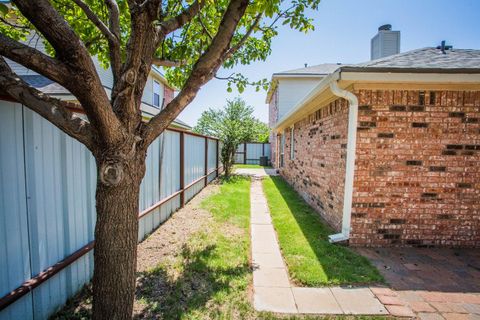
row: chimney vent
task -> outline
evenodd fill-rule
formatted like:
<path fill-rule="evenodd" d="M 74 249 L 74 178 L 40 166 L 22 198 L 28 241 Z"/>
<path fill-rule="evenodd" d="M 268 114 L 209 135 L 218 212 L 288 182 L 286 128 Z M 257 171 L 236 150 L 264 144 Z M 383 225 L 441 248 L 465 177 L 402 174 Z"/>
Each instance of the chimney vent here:
<path fill-rule="evenodd" d="M 392 27 L 389 23 L 378 27 L 378 32 L 371 40 L 371 60 L 373 60 L 385 57 L 396 54 L 400 53 L 400 31 L 392 31 Z"/>
<path fill-rule="evenodd" d="M 390 24 L 386 24 L 381 26 L 377 29 L 380 31 L 391 31 L 392 27 L 392 25 Z"/>

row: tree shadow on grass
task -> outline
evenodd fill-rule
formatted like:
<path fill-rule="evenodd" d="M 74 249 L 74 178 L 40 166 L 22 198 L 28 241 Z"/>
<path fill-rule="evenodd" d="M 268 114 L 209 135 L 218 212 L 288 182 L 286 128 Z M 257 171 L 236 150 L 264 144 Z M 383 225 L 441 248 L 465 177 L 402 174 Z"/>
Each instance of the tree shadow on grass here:
<path fill-rule="evenodd" d="M 334 232 L 313 208 L 309 206 L 293 188 L 280 176 L 272 176 L 271 178 L 276 188 L 290 210 L 296 223 L 314 254 L 327 279 L 318 282 L 314 280 L 310 284 L 320 285 L 331 284 L 355 284 L 360 285 L 370 283 L 383 282 L 383 279 L 376 268 L 372 266 L 368 260 L 350 249 L 345 247 L 329 243 L 328 236 Z"/>
<path fill-rule="evenodd" d="M 151 270 L 139 274 L 136 296 L 137 303 L 142 305 L 142 312 L 133 318 L 138 319 L 179 319 L 184 314 L 197 310 L 203 310 L 208 309 L 208 302 L 218 295 L 227 295 L 232 292 L 232 282 L 243 279 L 247 273 L 252 272 L 249 264 L 241 264 L 233 267 L 213 266 L 207 262 L 217 255 L 216 245 L 209 245 L 199 250 L 193 250 L 186 246 L 182 250 L 181 255 L 183 259 L 179 274 L 174 278 L 167 273 L 167 267 L 161 265 Z"/>

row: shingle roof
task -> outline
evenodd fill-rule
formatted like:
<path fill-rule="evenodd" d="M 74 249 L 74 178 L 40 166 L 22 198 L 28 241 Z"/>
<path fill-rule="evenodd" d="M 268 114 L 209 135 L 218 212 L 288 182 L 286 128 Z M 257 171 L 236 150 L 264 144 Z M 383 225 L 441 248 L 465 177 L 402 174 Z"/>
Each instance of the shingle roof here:
<path fill-rule="evenodd" d="M 420 72 L 430 70 L 459 71 L 473 71 L 478 72 L 480 69 L 480 50 L 470 49 L 450 49 L 443 52 L 439 49 L 431 47 L 426 47 L 366 62 L 357 64 L 353 64 L 327 63 L 309 67 L 274 73 L 274 75 L 328 75 L 340 68 L 346 71 L 413 71 Z"/>
<path fill-rule="evenodd" d="M 323 63 L 325 64 L 321 64 L 309 67 L 302 68 L 284 71 L 276 73 L 274 73 L 274 77 L 276 75 L 327 75 L 334 72 L 336 70 L 343 65 L 339 63 Z"/>
<path fill-rule="evenodd" d="M 471 69 L 473 70 L 480 69 L 480 50 L 470 49 L 450 49 L 443 52 L 439 49 L 431 47 L 427 47 L 406 52 L 374 60 L 349 66 L 341 69 L 355 69 L 359 68 L 366 69 L 397 69 L 401 70 L 410 69 L 418 69 L 417 72 L 421 72 L 427 69 L 452 70 L 459 70 L 457 69 L 467 70 Z"/>

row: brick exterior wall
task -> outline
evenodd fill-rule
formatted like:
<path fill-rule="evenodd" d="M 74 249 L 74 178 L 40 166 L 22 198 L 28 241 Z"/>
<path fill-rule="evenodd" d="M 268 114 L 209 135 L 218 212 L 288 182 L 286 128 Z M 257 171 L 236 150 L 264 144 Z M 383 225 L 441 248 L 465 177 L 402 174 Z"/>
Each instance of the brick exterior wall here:
<path fill-rule="evenodd" d="M 165 106 L 173 100 L 174 96 L 174 94 L 175 90 L 172 88 L 166 85 L 164 85 L 164 101 L 165 99 L 164 106 Z"/>
<path fill-rule="evenodd" d="M 296 123 L 294 127 L 294 150 L 295 156 L 293 160 L 290 159 L 291 138 L 290 129 L 286 130 L 284 158 L 285 164 L 280 170 L 281 174 L 310 205 L 315 208 L 326 221 L 338 232 L 341 228 L 341 224 L 343 207 L 346 153 L 348 114 L 347 100 L 338 99 L 327 106 Z"/>
<path fill-rule="evenodd" d="M 269 103 L 269 127 L 272 129 L 278 120 L 278 86 L 277 88 L 274 93 L 273 93 Z M 271 145 L 271 153 L 270 157 L 272 164 L 272 166 L 277 167 L 276 160 L 277 141 L 275 133 L 271 130 L 269 138 L 269 141 Z"/>
<path fill-rule="evenodd" d="M 480 92 L 432 91 L 371 91 L 361 90 L 356 93 L 359 99 L 359 121 L 357 131 L 357 147 L 350 245 L 359 246 L 424 245 L 447 246 L 480 246 Z"/>

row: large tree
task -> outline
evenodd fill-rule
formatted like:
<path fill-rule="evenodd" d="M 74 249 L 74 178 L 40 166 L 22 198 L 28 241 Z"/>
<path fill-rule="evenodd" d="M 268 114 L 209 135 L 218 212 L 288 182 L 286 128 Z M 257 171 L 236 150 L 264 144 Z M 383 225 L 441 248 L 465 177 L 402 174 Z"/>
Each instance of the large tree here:
<path fill-rule="evenodd" d="M 230 175 L 234 162 L 236 150 L 241 143 L 252 142 L 265 142 L 258 140 L 268 138 L 268 128 L 266 124 L 253 117 L 253 107 L 247 105 L 245 101 L 239 98 L 228 101 L 223 109 L 216 110 L 211 108 L 203 112 L 196 125 L 193 130 L 201 134 L 218 137 L 222 142 L 221 160 L 227 177 Z"/>
<path fill-rule="evenodd" d="M 97 164 L 95 251 L 93 286 L 94 290 L 93 315 L 94 319 L 126 319 L 131 317 L 135 288 L 136 247 L 137 242 L 139 187 L 144 174 L 147 148 L 194 98 L 201 87 L 215 76 L 222 66 L 228 68 L 258 60 L 265 60 L 269 53 L 272 39 L 277 33 L 276 24 L 280 22 L 302 31 L 312 29 L 311 20 L 306 17 L 305 10 L 317 8 L 319 0 L 295 0 L 286 2 L 278 0 L 198 0 L 194 1 L 154 0 L 13 0 L 6 14 L 2 4 L 0 20 L 0 94 L 8 95 L 45 118 L 67 134 L 81 142 L 92 152 Z M 167 67 L 167 79 L 180 89 L 179 94 L 148 122 L 143 122 L 140 108 L 142 94 L 152 65 Z M 16 62 L 56 82 L 67 89 L 75 96 L 87 119 L 79 118 L 72 112 L 70 103 L 50 97 L 30 86 L 12 71 L 4 57 Z M 106 94 L 91 57 L 96 56 L 104 67 L 111 67 L 113 86 L 110 94 Z M 47 54 L 22 43 L 29 32 L 35 32 L 46 44 Z M 227 77 L 241 88 L 248 84 L 264 85 L 264 82 L 250 82 L 238 73 Z"/>

